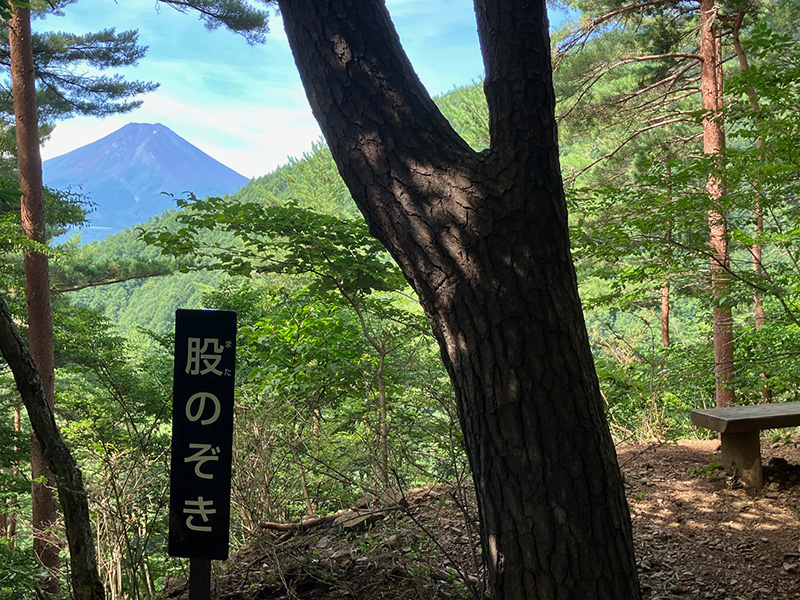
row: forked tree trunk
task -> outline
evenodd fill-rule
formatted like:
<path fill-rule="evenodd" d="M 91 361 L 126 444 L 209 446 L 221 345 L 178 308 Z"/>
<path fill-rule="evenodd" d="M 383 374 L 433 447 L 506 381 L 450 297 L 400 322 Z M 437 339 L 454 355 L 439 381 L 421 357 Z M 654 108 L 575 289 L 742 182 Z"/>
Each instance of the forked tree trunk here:
<path fill-rule="evenodd" d="M 720 176 L 716 169 L 708 175 L 706 186 L 709 200 L 708 222 L 710 231 L 711 263 L 711 292 L 713 303 L 712 317 L 715 372 L 716 404 L 721 407 L 735 404 L 734 378 L 733 331 L 732 311 L 728 300 L 730 293 L 730 282 L 727 221 L 726 209 L 722 206 L 723 184 Z M 718 31 L 718 6 L 714 0 L 700 0 L 701 21 L 700 34 L 700 52 L 703 60 L 701 72 L 701 85 L 702 105 L 706 113 L 703 123 L 704 155 L 718 157 L 725 146 L 724 129 L 721 119 L 722 99 L 722 77 Z"/>
<path fill-rule="evenodd" d="M 22 228 L 26 237 L 45 244 L 45 229 L 42 173 L 38 133 L 38 118 L 31 38 L 30 9 L 14 8 L 8 27 L 13 99 L 16 119 L 16 133 L 20 187 L 22 192 L 21 211 Z M 24 255 L 24 265 L 30 351 L 36 363 L 47 400 L 52 409 L 54 402 L 53 330 L 47 256 L 26 251 Z M 38 438 L 34 435 L 31 442 L 32 506 L 35 557 L 52 573 L 58 568 L 59 554 L 57 535 L 54 530 L 57 518 L 53 477 L 44 460 Z M 58 580 L 53 576 L 47 580 L 46 590 L 55 596 L 59 594 Z"/>
<path fill-rule="evenodd" d="M 375 379 L 378 389 L 379 426 L 378 443 L 379 447 L 376 474 L 379 485 L 385 493 L 390 491 L 389 464 L 389 434 L 390 426 L 385 372 L 387 356 L 399 347 L 397 346 L 387 349 L 385 340 L 377 337 L 371 332 L 364 314 L 363 308 L 358 300 L 340 288 L 339 291 L 355 312 L 358 318 L 362 333 L 377 354 L 378 362 L 375 375 Z"/>
<path fill-rule="evenodd" d="M 433 103 L 410 66 L 381 0 L 278 0 L 286 30 L 310 103 L 346 184 L 374 234 L 387 246 L 418 294 L 431 323 L 453 384 L 479 504 L 482 543 L 494 599 L 626 600 L 639 598 L 629 515 L 586 334 L 569 247 L 566 210 L 559 166 L 545 0 L 476 0 L 476 9 L 486 71 L 485 90 L 490 111 L 491 149 L 477 154 L 455 133 Z"/>
<path fill-rule="evenodd" d="M 766 323 L 766 316 L 763 301 L 763 297 L 760 292 L 756 291 L 753 297 L 754 323 L 757 335 L 761 333 L 762 329 Z M 769 382 L 769 365 L 766 365 L 760 374 L 761 382 L 761 399 L 762 403 L 771 403 L 773 399 L 773 395 Z M 757 278 L 761 277 L 763 269 L 762 258 L 762 246 L 758 243 L 754 243 L 751 249 L 753 270 Z M 764 230 L 764 225 L 763 216 L 759 193 L 754 202 L 754 232 L 757 238 Z M 759 339 L 759 351 L 764 350 Z"/>

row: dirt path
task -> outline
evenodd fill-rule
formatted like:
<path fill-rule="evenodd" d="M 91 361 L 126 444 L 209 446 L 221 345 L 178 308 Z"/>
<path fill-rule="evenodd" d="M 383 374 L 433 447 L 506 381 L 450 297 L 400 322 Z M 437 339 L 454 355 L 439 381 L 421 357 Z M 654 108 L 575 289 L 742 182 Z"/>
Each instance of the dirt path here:
<path fill-rule="evenodd" d="M 626 446 L 619 450 L 634 526 L 634 537 L 644 595 L 650 599 L 697 598 L 718 600 L 787 599 L 800 598 L 800 474 L 796 465 L 800 464 L 800 451 L 796 443 L 776 445 L 762 444 L 763 464 L 774 464 L 765 469 L 766 483 L 762 492 L 746 490 L 719 469 L 709 468 L 717 459 L 715 452 L 718 442 L 684 442 L 674 445 L 648 446 Z"/>
<path fill-rule="evenodd" d="M 757 493 L 745 489 L 715 465 L 717 441 L 684 441 L 677 444 L 628 445 L 617 448 L 632 514 L 640 578 L 644 600 L 800 600 L 800 466 L 800 440 L 774 445 L 763 443 L 762 452 L 766 478 L 765 488 Z M 455 489 L 439 486 L 406 494 L 407 508 L 393 510 L 354 526 L 331 523 L 295 532 L 264 532 L 263 537 L 215 568 L 215 597 L 219 600 L 325 600 L 337 598 L 360 600 L 424 600 L 467 599 L 481 580 L 475 524 L 465 521 Z M 184 580 L 167 586 L 162 598 L 188 598 Z"/>

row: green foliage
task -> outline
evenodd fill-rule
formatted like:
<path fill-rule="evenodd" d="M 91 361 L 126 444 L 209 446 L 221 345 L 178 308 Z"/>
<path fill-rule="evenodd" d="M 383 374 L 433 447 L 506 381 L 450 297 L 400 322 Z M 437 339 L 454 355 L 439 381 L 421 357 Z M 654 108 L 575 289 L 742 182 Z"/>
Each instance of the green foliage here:
<path fill-rule="evenodd" d="M 141 105 L 142 101 L 137 96 L 155 90 L 159 84 L 135 81 L 126 81 L 121 75 L 86 75 L 86 66 L 96 70 L 115 69 L 124 66 L 135 66 L 145 53 L 147 48 L 138 45 L 138 35 L 137 31 L 116 32 L 113 28 L 102 31 L 80 35 L 58 32 L 34 35 L 32 40 L 38 87 L 37 101 L 40 121 L 44 124 L 76 115 L 95 115 L 100 116 L 128 112 Z M 2 46 L 7 53 L 7 41 Z"/>
<path fill-rule="evenodd" d="M 314 275 L 313 290 L 319 292 L 335 289 L 345 294 L 365 295 L 375 291 L 396 291 L 404 288 L 402 275 L 378 241 L 372 237 L 362 219 L 339 218 L 299 207 L 295 204 L 280 206 L 267 206 L 254 202 L 242 202 L 231 199 L 212 198 L 200 199 L 192 197 L 188 200 L 179 200 L 179 205 L 186 210 L 177 215 L 178 229 L 159 228 L 143 232 L 142 239 L 174 257 L 191 256 L 209 259 L 201 268 L 221 269 L 230 274 L 248 274 L 252 272 Z M 215 229 L 236 235 L 227 245 L 216 242 L 210 246 L 206 244 L 205 231 Z"/>
<path fill-rule="evenodd" d="M 151 332 L 134 329 L 138 322 L 127 323 L 131 334 L 123 339 L 114 323 L 85 307 L 75 306 L 55 294 L 57 418 L 82 467 L 96 528 L 96 542 L 112 597 L 151 598 L 175 562 L 165 557 L 167 464 L 172 364 L 169 341 Z M 136 64 L 145 54 L 134 31 L 120 33 L 110 29 L 93 34 L 34 33 L 33 46 L 41 138 L 45 138 L 56 120 L 76 115 L 105 115 L 129 111 L 141 104 L 140 95 L 156 88 L 157 84 L 125 80 L 118 74 L 103 75 L 102 71 Z M 118 281 L 117 298 L 134 305 L 141 282 L 134 279 L 173 273 L 176 264 L 149 254 L 145 246 L 136 247 L 131 232 L 123 233 L 117 241 L 131 242 L 121 251 L 111 245 L 79 247 L 77 237 L 55 248 L 31 242 L 21 231 L 13 128 L 5 124 L 0 130 L 0 292 L 8 295 L 16 315 L 24 315 L 22 253 L 37 252 L 48 256 L 60 290 L 84 289 Z M 13 515 L 21 525 L 13 541 L 0 540 L 0 598 L 29 598 L 42 574 L 32 561 L 25 523 L 30 521 L 29 485 L 20 468 L 29 458 L 19 430 L 5 417 L 0 425 L 0 513 Z M 250 43 L 263 41 L 267 30 L 267 13 L 239 0 L 202 0 L 172 3 L 179 10 L 197 10 L 209 29 L 221 25 L 244 35 Z M 160 331 L 166 330 L 176 302 L 186 306 L 201 300 L 200 282 L 215 283 L 223 278 L 217 274 L 198 276 L 194 274 L 170 285 L 150 286 L 164 296 L 161 302 L 146 301 L 147 323 Z M 84 221 L 87 206 L 80 196 L 66 192 L 46 192 L 47 235 L 49 239 Z M 7 418 L 18 407 L 18 397 L 10 376 L 0 368 L 0 408 Z M 0 82 L 5 91 L 5 123 L 14 122 L 8 73 Z M 40 13 L 63 11 L 72 0 L 47 4 L 38 2 L 32 8 Z M 8 34 L 0 31 L 0 63 L 9 64 Z M 0 17 L 8 19 L 13 8 L 6 6 Z"/>
<path fill-rule="evenodd" d="M 171 563 L 161 553 L 165 543 L 167 528 L 168 455 L 172 367 L 171 348 L 164 347 L 161 340 L 153 338 L 152 343 L 135 345 L 116 333 L 108 320 L 83 308 L 65 307 L 56 312 L 57 394 L 62 433 L 82 466 L 97 530 L 98 551 L 106 560 L 110 580 L 133 597 L 150 597 L 154 577 L 163 578 Z"/>
<path fill-rule="evenodd" d="M 291 200 L 301 207 L 342 218 L 361 217 L 358 212 L 333 160 L 331 153 L 322 139 L 312 143 L 312 148 L 298 159 L 290 159 L 288 164 L 274 173 L 280 185 L 274 188 L 273 197 L 282 204 Z"/>
<path fill-rule="evenodd" d="M 138 45 L 138 35 L 136 31 L 117 33 L 113 28 L 98 32 L 79 35 L 60 32 L 50 33 L 34 33 L 32 40 L 37 82 L 37 99 L 40 123 L 45 126 L 52 124 L 56 120 L 76 115 L 95 115 L 102 116 L 129 111 L 139 106 L 142 101 L 137 96 L 155 89 L 157 84 L 126 80 L 120 75 L 101 75 L 98 71 L 134 65 L 143 57 L 146 49 Z M 9 64 L 8 32 L 4 29 L 0 34 L 0 63 Z M 0 109 L 13 117 L 13 107 L 10 91 L 10 77 L 6 76 L 5 81 L 2 85 L 7 93 L 5 102 Z M 91 68 L 91 75 L 87 73 L 87 68 Z"/>
<path fill-rule="evenodd" d="M 446 94 L 435 99 L 436 104 L 460 136 L 474 149 L 480 151 L 488 148 L 490 144 L 488 107 L 481 82 L 469 86 L 457 88 Z"/>
<path fill-rule="evenodd" d="M 6 519 L 14 518 L 27 512 L 27 497 L 30 492 L 30 483 L 27 476 L 27 466 L 30 462 L 29 426 L 12 378 L 7 372 L 0 375 L 0 413 L 4 417 L 0 427 L 0 515 Z M 19 415 L 19 432 L 16 426 L 17 415 Z"/>
<path fill-rule="evenodd" d="M 736 59 L 725 63 L 727 147 L 717 160 L 703 158 L 697 141 L 703 114 L 693 78 L 697 76 L 696 12 L 678 11 L 671 3 L 636 11 L 617 2 L 570 3 L 591 14 L 580 31 L 561 33 L 555 78 L 561 116 L 562 163 L 568 173 L 571 235 L 598 370 L 613 424 L 622 438 L 638 431 L 640 435 L 672 436 L 689 434 L 686 416 L 691 408 L 713 403 L 710 314 L 714 304 L 734 311 L 736 393 L 741 402 L 759 402 L 766 381 L 775 399 L 794 400 L 797 314 L 797 247 L 794 233 L 797 221 L 797 43 L 792 35 L 774 32 L 768 25 L 781 10 L 769 2 L 748 15 L 740 34 L 751 69 L 739 72 Z M 730 261 L 725 297 L 710 297 L 712 254 L 707 242 L 709 210 L 725 215 Z M 661 350 L 661 299 L 666 288 L 670 299 L 670 348 Z M 721 178 L 724 195 L 712 205 L 705 188 L 710 172 Z M 753 296 L 759 295 L 766 314 L 766 324 L 756 329 L 752 314 Z M 764 256 L 761 270 L 753 269 L 753 255 L 759 247 Z M 729 44 L 722 51 L 733 54 Z"/>
<path fill-rule="evenodd" d="M 180 11 L 186 13 L 192 11 L 196 12 L 209 30 L 215 29 L 222 26 L 233 32 L 243 36 L 250 44 L 265 43 L 268 30 L 268 11 L 256 8 L 245 0 L 158 0 Z"/>
<path fill-rule="evenodd" d="M 90 247 L 66 245 L 77 258 L 53 265 L 61 287 L 130 276 L 148 269 L 183 272 L 144 281 L 127 281 L 69 294 L 76 304 L 57 313 L 60 417 L 91 474 L 105 556 L 126 547 L 118 571 L 131 589 L 145 590 L 148 570 L 158 579 L 175 567 L 159 550 L 166 528 L 163 503 L 170 367 L 170 328 L 176 306 L 236 309 L 239 319 L 233 500 L 235 547 L 262 531 L 259 524 L 338 509 L 366 493 L 389 496 L 390 488 L 461 476 L 467 471 L 450 386 L 421 311 L 394 263 L 359 218 L 326 147 L 320 141 L 299 159 L 253 182 L 229 198 L 180 199 L 178 210 L 142 227 L 142 242 L 130 231 Z M 765 376 L 776 400 L 798 399 L 798 306 L 797 111 L 797 59 L 794 39 L 759 26 L 744 32 L 752 69 L 727 81 L 729 147 L 720 165 L 701 159 L 694 138 L 701 115 L 690 100 L 674 98 L 671 109 L 685 114 L 665 128 L 643 132 L 654 113 L 615 109 L 623 99 L 682 68 L 676 58 L 658 64 L 625 63 L 609 78 L 587 87 L 584 81 L 637 50 L 660 51 L 677 46 L 695 16 L 677 17 L 665 7 L 640 16 L 638 34 L 618 24 L 586 39 L 581 53 L 565 54 L 556 77 L 562 99 L 562 160 L 577 183 L 568 189 L 571 234 L 594 357 L 613 432 L 618 439 L 671 439 L 698 434 L 687 417 L 692 408 L 713 404 L 714 383 L 710 315 L 706 177 L 713 168 L 725 179 L 726 193 L 718 207 L 726 212 L 731 233 L 731 287 L 723 303 L 735 310 L 737 396 L 745 402 L 758 402 Z M 480 83 L 436 99 L 455 129 L 477 150 L 488 148 L 488 115 Z M 662 348 L 660 302 L 665 282 L 671 291 L 670 346 Z M 769 319 L 757 332 L 750 308 L 754 291 L 760 290 Z M 755 231 L 752 193 L 757 186 L 764 210 L 765 232 Z M 753 243 L 764 246 L 766 273 L 754 274 L 750 262 Z M 640 99 L 648 108 L 664 91 L 654 88 Z M 750 104 L 749 90 L 758 91 L 759 109 Z M 106 310 L 104 320 L 88 309 Z"/>
<path fill-rule="evenodd" d="M 381 493 L 380 451 L 380 420 L 376 407 L 379 357 L 371 340 L 365 335 L 364 322 L 373 340 L 399 345 L 387 355 L 382 377 L 389 397 L 391 468 L 395 476 L 409 483 L 426 481 L 452 471 L 452 460 L 442 449 L 452 446 L 454 420 L 443 407 L 451 407 L 452 397 L 432 340 L 418 331 L 417 316 L 395 310 L 390 321 L 371 311 L 359 312 L 340 294 L 332 291 L 316 292 L 306 285 L 293 289 L 259 279 L 233 281 L 205 298 L 208 306 L 237 310 L 239 317 L 236 452 L 234 499 L 241 533 L 253 535 L 262 520 L 286 520 L 317 511 L 325 512 L 350 503 L 367 492 Z"/>
<path fill-rule="evenodd" d="M 104 244 L 95 243 L 87 245 L 78 245 L 81 237 L 77 234 L 57 247 L 64 254 L 52 263 L 51 270 L 51 279 L 56 289 L 62 292 L 76 291 L 91 287 L 106 286 L 111 284 L 173 274 L 178 268 L 175 262 L 158 256 L 149 256 L 144 252 L 130 252 L 130 246 L 121 245 L 115 248 L 112 242 Z M 113 238 L 118 241 L 124 241 L 126 236 L 124 232 Z"/>
<path fill-rule="evenodd" d="M 692 469 L 692 476 L 697 477 L 702 477 L 710 479 L 724 477 L 725 475 L 725 470 L 722 464 L 717 462 L 712 462 L 707 465 L 699 466 Z"/>
<path fill-rule="evenodd" d="M 4 23 L 8 21 L 12 17 L 14 8 L 31 8 L 31 3 L 24 0 L 12 0 L 8 3 L 0 6 L 0 20 Z"/>
<path fill-rule="evenodd" d="M 213 272 L 175 273 L 182 265 L 171 258 L 162 257 L 158 249 L 147 246 L 133 230 L 125 230 L 102 241 L 78 246 L 75 238 L 63 244 L 64 251 L 69 253 L 69 260 L 56 260 L 52 266 L 54 284 L 59 290 L 68 291 L 70 300 L 77 305 L 101 312 L 127 334 L 134 335 L 139 327 L 161 334 L 170 331 L 174 323 L 175 308 L 201 308 L 203 293 L 225 279 L 222 274 Z M 154 219 L 143 227 L 154 226 L 156 222 L 169 224 L 174 217 L 168 213 L 158 219 Z"/>
<path fill-rule="evenodd" d="M 30 559 L 30 548 L 16 548 L 6 539 L 0 538 L 0 564 L 4 565 L 0 573 L 0 600 L 29 600 L 32 590 L 36 589 L 38 583 L 43 580 L 45 574 L 42 568 Z"/>

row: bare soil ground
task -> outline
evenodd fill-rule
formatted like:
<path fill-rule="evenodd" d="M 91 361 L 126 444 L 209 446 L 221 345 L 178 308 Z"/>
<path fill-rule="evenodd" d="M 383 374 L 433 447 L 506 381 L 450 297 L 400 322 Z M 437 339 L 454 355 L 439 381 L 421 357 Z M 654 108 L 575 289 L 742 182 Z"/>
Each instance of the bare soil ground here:
<path fill-rule="evenodd" d="M 717 441 L 683 441 L 676 444 L 625 445 L 618 448 L 634 525 L 634 539 L 644 599 L 651 600 L 705 599 L 722 600 L 800 600 L 800 438 L 777 444 L 761 443 L 766 482 L 762 491 L 749 491 L 717 466 Z M 459 488 L 439 487 L 408 492 L 397 508 L 379 513 L 369 506 L 340 515 L 339 521 L 327 521 L 308 528 L 265 532 L 262 538 L 215 568 L 212 597 L 222 600 L 325 600 L 338 598 L 365 600 L 424 600 L 480 597 L 482 577 L 476 523 L 465 512 Z M 167 585 L 162 598 L 189 598 L 185 580 Z"/>
<path fill-rule="evenodd" d="M 746 489 L 722 470 L 710 468 L 718 459 L 715 453 L 717 441 L 687 442 L 651 448 L 644 446 L 626 446 L 617 450 L 625 477 L 634 526 L 634 539 L 640 571 L 640 580 L 647 599 L 703 598 L 718 600 L 789 599 L 800 598 L 800 451 L 800 444 L 794 442 L 772 445 L 762 441 L 762 460 L 765 466 L 765 487 L 757 492 Z"/>

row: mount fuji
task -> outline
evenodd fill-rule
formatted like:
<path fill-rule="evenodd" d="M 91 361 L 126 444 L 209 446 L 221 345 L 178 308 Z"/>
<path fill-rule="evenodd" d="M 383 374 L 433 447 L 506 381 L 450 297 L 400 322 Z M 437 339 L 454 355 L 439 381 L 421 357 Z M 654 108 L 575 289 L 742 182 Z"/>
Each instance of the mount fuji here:
<path fill-rule="evenodd" d="M 97 206 L 88 216 L 90 225 L 82 230 L 81 242 L 86 243 L 97 240 L 145 221 L 149 218 L 175 206 L 174 201 L 168 194 L 183 196 L 190 192 L 199 198 L 232 193 L 249 182 L 247 178 L 209 156 L 161 124 L 130 123 L 103 138 L 62 155 L 43 162 L 44 185 L 57 189 L 69 189 L 85 196 Z"/>

